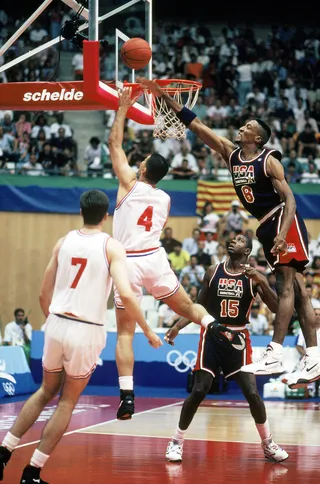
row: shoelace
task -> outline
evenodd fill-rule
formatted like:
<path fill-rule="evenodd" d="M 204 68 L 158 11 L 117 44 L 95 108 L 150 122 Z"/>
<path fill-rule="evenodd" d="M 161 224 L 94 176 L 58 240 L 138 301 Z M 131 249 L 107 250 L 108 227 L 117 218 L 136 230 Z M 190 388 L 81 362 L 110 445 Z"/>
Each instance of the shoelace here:
<path fill-rule="evenodd" d="M 269 352 L 273 351 L 270 349 L 266 349 L 268 350 L 265 350 L 260 359 L 255 362 L 258 363 L 259 363 L 263 361 L 269 356 Z"/>

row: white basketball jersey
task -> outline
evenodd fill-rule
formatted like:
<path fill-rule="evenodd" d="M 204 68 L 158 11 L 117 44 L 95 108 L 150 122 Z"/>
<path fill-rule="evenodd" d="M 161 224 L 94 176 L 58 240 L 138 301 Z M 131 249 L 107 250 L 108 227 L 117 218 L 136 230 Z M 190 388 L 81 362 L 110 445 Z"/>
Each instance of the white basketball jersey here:
<path fill-rule="evenodd" d="M 160 239 L 163 228 L 168 218 L 170 207 L 170 197 L 165 192 L 146 183 L 137 181 L 132 188 L 115 209 L 113 220 L 113 236 L 124 245 L 126 251 L 140 251 L 160 247 Z"/>
<path fill-rule="evenodd" d="M 98 324 L 104 324 L 106 321 L 107 309 L 107 303 L 112 286 L 112 279 L 109 273 L 109 266 L 106 253 L 107 242 L 110 237 L 107 233 L 84 234 L 79 231 L 75 230 L 67 234 L 60 248 L 58 256 L 58 266 L 54 290 L 51 304 L 49 309 L 50 313 L 61 314 L 67 314 L 82 320 Z"/>

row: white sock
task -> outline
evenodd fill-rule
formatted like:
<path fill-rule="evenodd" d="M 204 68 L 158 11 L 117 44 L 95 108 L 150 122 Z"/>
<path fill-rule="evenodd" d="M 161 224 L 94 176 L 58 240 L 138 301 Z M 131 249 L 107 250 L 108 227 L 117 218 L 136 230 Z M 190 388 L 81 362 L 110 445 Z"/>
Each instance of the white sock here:
<path fill-rule="evenodd" d="M 257 424 L 256 422 L 256 427 L 261 439 L 261 441 L 264 441 L 266 439 L 272 439 L 269 426 L 268 420 L 266 420 L 266 422 L 262 424 Z"/>
<path fill-rule="evenodd" d="M 11 452 L 16 448 L 19 443 L 20 440 L 21 439 L 16 437 L 9 432 L 8 432 L 4 438 L 1 445 L 5 447 Z"/>
<path fill-rule="evenodd" d="M 37 449 L 36 449 L 33 454 L 30 461 L 30 465 L 34 467 L 42 468 L 45 464 L 49 457 L 49 455 L 44 454 Z"/>
<path fill-rule="evenodd" d="M 272 342 L 269 343 L 269 346 L 271 346 L 273 350 L 277 353 L 282 353 L 283 347 L 281 344 L 277 343 L 272 341 Z"/>
<path fill-rule="evenodd" d="M 186 430 L 182 430 L 177 426 L 173 436 L 173 440 L 178 442 L 180 446 L 183 442 L 185 433 L 186 433 Z"/>
<path fill-rule="evenodd" d="M 133 390 L 133 376 L 121 376 L 123 377 L 119 377 L 119 386 L 121 390 Z"/>
<path fill-rule="evenodd" d="M 319 355 L 319 348 L 318 346 L 314 346 L 312 347 L 306 348 L 306 352 L 307 356 L 312 357 L 318 357 Z"/>
<path fill-rule="evenodd" d="M 201 320 L 201 326 L 205 329 L 207 329 L 208 325 L 216 320 L 215 319 L 215 318 L 208 314 L 206 314 Z"/>

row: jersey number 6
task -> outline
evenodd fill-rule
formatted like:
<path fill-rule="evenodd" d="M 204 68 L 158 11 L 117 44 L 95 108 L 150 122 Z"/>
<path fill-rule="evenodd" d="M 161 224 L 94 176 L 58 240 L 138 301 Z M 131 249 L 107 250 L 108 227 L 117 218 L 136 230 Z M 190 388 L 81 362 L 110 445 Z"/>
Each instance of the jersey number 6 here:
<path fill-rule="evenodd" d="M 76 275 L 71 285 L 71 288 L 74 289 L 76 288 L 82 275 L 87 264 L 87 259 L 83 258 L 72 258 L 71 261 L 72 266 L 76 266 L 80 265 L 80 266 Z"/>
<path fill-rule="evenodd" d="M 146 231 L 149 232 L 150 232 L 152 225 L 153 210 L 153 206 L 148 206 L 141 215 L 138 220 L 137 225 L 144 226 Z"/>

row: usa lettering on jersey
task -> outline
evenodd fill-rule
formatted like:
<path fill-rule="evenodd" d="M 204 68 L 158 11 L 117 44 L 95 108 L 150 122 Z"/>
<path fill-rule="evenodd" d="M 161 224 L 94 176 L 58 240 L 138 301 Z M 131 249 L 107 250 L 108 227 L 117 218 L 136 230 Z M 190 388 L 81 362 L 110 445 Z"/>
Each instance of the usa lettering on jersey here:
<path fill-rule="evenodd" d="M 241 298 L 243 294 L 243 281 L 229 278 L 219 278 L 217 294 L 218 296 L 229 297 Z"/>
<path fill-rule="evenodd" d="M 232 169 L 233 169 L 234 184 L 237 186 L 247 184 L 252 184 L 256 183 L 254 173 L 254 166 L 252 165 L 233 165 Z"/>

